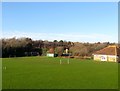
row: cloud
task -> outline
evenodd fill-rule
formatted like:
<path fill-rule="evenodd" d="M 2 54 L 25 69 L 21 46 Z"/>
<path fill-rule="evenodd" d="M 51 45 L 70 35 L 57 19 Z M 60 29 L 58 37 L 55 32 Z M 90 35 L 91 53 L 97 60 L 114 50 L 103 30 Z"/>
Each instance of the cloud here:
<path fill-rule="evenodd" d="M 24 32 L 16 31 L 12 31 L 10 32 L 3 32 L 3 34 L 2 38 L 10 38 L 14 37 L 18 38 L 23 37 L 29 37 L 33 39 L 34 40 L 39 40 L 39 39 L 43 40 L 47 40 L 51 41 L 56 40 L 64 40 L 68 41 L 81 42 L 109 42 L 107 41 L 112 42 L 117 42 L 117 36 L 116 38 L 109 35 L 101 34 L 94 33 L 88 34 L 71 33 L 45 33 L 31 32 Z"/>

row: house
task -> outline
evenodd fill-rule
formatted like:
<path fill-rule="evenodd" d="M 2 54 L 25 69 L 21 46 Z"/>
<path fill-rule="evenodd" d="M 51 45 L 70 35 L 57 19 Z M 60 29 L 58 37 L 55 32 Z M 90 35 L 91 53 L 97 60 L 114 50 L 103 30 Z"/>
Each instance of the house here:
<path fill-rule="evenodd" d="M 98 51 L 97 51 L 93 54 L 94 60 L 105 61 L 116 62 L 120 62 L 120 47 L 119 47 L 115 45 L 111 45 L 109 46 L 104 48 Z"/>
<path fill-rule="evenodd" d="M 50 57 L 54 57 L 55 56 L 54 49 L 55 48 L 50 48 L 48 52 L 47 50 L 47 56 Z"/>

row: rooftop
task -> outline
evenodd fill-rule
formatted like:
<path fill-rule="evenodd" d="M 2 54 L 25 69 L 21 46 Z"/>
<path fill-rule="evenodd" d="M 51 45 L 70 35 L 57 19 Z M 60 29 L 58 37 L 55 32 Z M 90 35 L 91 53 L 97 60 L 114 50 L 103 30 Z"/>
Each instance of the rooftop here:
<path fill-rule="evenodd" d="M 49 53 L 54 53 L 54 48 L 50 48 L 48 52 Z"/>
<path fill-rule="evenodd" d="M 115 45 L 111 45 L 109 46 L 104 48 L 100 50 L 95 52 L 94 54 L 98 54 L 107 55 L 120 55 L 120 47 L 119 47 Z"/>

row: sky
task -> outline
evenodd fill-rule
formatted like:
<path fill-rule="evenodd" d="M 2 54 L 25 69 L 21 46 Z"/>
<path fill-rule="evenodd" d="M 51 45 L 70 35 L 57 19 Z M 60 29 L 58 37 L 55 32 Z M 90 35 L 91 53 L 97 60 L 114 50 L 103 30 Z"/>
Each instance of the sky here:
<path fill-rule="evenodd" d="M 2 38 L 10 38 L 14 37 L 18 38 L 23 37 L 29 37 L 33 39 L 34 40 L 47 40 L 51 41 L 56 40 L 63 40 L 77 42 L 117 42 L 118 40 L 118 3 L 116 2 L 55 2 L 15 2 L 4 2 L 2 5 L 2 32 Z"/>

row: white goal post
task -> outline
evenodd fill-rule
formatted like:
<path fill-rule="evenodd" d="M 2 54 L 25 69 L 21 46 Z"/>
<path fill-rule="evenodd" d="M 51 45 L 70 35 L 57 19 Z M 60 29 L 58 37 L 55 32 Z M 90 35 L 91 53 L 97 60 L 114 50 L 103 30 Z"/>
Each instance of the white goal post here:
<path fill-rule="evenodd" d="M 67 64 L 70 64 L 70 61 L 68 57 L 67 62 Z M 62 60 L 60 59 L 59 63 L 62 64 Z"/>

